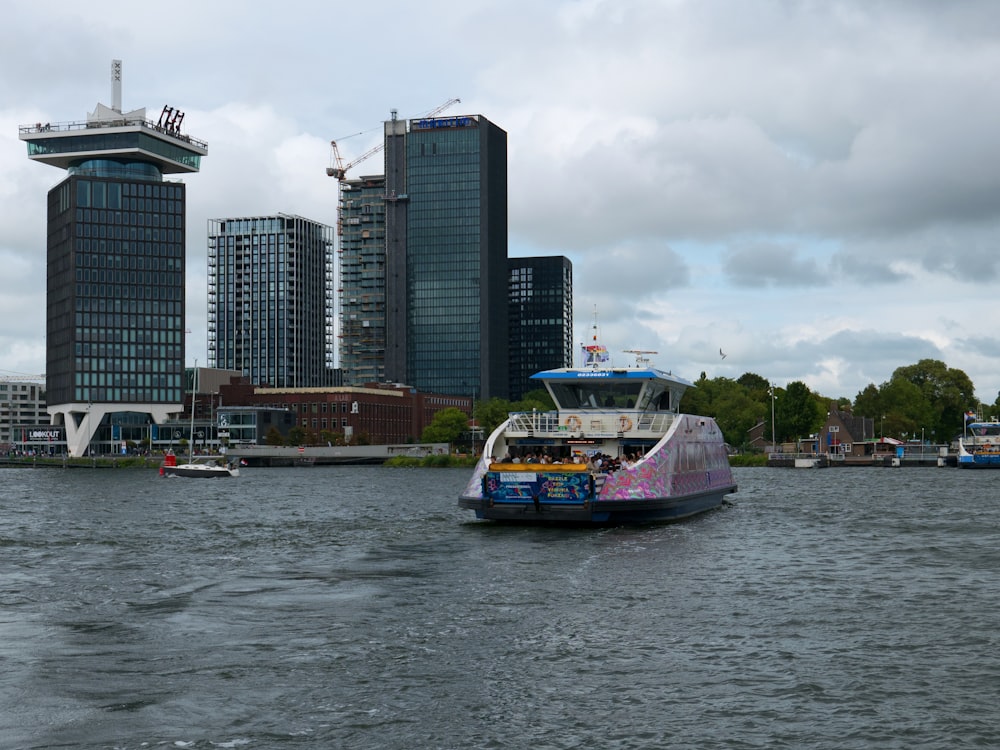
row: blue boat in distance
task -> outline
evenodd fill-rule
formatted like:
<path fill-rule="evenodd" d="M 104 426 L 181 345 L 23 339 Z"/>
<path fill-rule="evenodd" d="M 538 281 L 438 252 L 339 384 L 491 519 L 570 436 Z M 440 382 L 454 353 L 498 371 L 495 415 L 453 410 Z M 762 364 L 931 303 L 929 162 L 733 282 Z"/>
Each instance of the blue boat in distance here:
<path fill-rule="evenodd" d="M 512 413 L 488 438 L 469 482 L 457 504 L 474 512 L 479 519 L 537 524 L 608 524 L 679 520 L 721 506 L 726 495 L 737 491 L 722 433 L 713 418 L 679 413 L 681 395 L 694 384 L 651 366 L 644 355 L 656 352 L 636 351 L 635 367 L 610 367 L 604 347 L 586 347 L 583 367 L 548 370 L 531 376 L 545 387 L 556 405 L 556 411 Z"/>
<path fill-rule="evenodd" d="M 959 439 L 958 448 L 957 467 L 962 468 L 985 468 L 1000 469 L 1000 421 L 994 419 L 990 421 L 974 421 L 967 424 L 965 435 Z"/>

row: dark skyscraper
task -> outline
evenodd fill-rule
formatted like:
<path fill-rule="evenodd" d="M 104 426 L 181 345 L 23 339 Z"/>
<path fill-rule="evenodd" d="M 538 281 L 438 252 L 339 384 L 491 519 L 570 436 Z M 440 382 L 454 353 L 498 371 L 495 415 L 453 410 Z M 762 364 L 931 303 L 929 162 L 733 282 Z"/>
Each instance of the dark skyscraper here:
<path fill-rule="evenodd" d="M 165 106 L 157 122 L 146 120 L 145 109 L 121 112 L 121 61 L 112 63 L 113 105 L 99 105 L 83 122 L 37 124 L 19 128 L 31 159 L 66 170 L 68 176 L 48 193 L 47 230 L 47 404 L 54 423 L 65 425 L 69 455 L 82 455 L 101 422 L 118 413 L 148 415 L 140 419 L 160 423 L 182 408 L 185 340 L 185 184 L 163 176 L 197 172 L 208 146 L 180 132 L 184 114 Z"/>
<path fill-rule="evenodd" d="M 487 398 L 508 396 L 507 287 L 507 133 L 480 115 L 403 120 L 393 119 L 385 123 L 386 257 L 386 378 L 415 386 L 422 391 Z"/>
<path fill-rule="evenodd" d="M 514 258 L 508 260 L 509 276 L 510 400 L 520 400 L 526 392 L 540 387 L 529 378 L 540 371 L 573 366 L 574 349 L 573 334 L 573 289 L 571 260 L 562 256 Z"/>

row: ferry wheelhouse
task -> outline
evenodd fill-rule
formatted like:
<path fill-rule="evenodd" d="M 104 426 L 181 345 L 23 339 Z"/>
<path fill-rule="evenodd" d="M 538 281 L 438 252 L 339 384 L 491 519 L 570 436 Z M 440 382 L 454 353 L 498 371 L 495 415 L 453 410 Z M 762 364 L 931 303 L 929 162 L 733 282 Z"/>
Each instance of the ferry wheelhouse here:
<path fill-rule="evenodd" d="M 532 376 L 545 387 L 558 408 L 551 412 L 512 413 L 489 437 L 469 483 L 459 499 L 459 507 L 474 510 L 477 518 L 501 521 L 598 524 L 678 520 L 718 507 L 737 489 L 728 460 L 728 451 L 717 423 L 711 418 L 679 413 L 678 408 L 683 392 L 694 384 L 649 365 L 642 352 L 638 352 L 635 367 L 591 366 L 545 371 Z"/>

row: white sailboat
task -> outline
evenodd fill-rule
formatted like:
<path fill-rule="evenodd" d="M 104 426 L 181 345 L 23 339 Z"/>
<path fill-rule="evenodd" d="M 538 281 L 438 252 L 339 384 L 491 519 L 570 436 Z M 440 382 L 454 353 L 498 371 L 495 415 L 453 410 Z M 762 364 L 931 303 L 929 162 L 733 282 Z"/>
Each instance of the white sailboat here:
<path fill-rule="evenodd" d="M 194 445 L 194 425 L 198 375 L 197 360 L 195 362 L 192 390 L 191 413 L 191 423 L 188 462 L 181 464 L 177 464 L 175 454 L 167 453 L 161 472 L 165 476 L 171 476 L 189 478 L 216 478 L 235 477 L 239 476 L 239 467 L 221 460 L 217 457 L 206 457 L 196 460 L 193 453 Z"/>

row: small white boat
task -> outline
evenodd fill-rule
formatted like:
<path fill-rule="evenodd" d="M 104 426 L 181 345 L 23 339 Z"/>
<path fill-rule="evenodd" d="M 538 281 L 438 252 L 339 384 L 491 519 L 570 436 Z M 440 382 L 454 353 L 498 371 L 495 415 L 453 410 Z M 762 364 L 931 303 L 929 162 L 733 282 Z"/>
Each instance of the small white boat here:
<path fill-rule="evenodd" d="M 202 479 L 236 477 L 240 475 L 236 463 L 226 461 L 217 457 L 204 457 L 196 459 L 193 455 L 193 443 L 189 453 L 188 462 L 183 464 L 178 464 L 176 456 L 171 450 L 166 453 L 160 469 L 160 476 L 171 477 L 198 478 Z M 191 411 L 191 435 L 193 440 L 194 430 L 195 406 L 197 390 L 197 360 L 195 360 L 194 377 L 192 386 Z"/>
<path fill-rule="evenodd" d="M 187 463 L 177 464 L 176 457 L 172 452 L 168 452 L 165 456 L 160 472 L 162 476 L 193 478 L 222 478 L 239 476 L 239 468 L 233 463 L 226 462 L 216 457 L 209 457 L 198 459 L 190 459 Z"/>

